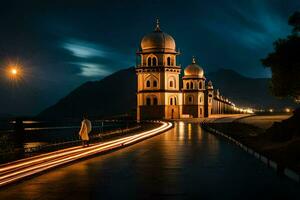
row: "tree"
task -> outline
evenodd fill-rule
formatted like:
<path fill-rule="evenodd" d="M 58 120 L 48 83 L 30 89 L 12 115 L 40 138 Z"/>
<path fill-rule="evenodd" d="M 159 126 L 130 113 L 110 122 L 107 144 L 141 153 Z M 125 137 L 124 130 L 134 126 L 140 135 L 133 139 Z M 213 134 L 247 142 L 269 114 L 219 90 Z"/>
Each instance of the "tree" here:
<path fill-rule="evenodd" d="M 299 104 L 300 100 L 300 38 L 299 34 L 300 30 L 300 12 L 296 12 L 292 15 L 291 15 L 288 22 L 293 28 L 291 35 L 284 39 L 279 39 L 274 42 L 274 52 L 270 53 L 266 58 L 262 59 L 262 64 L 266 67 L 270 68 L 272 73 L 271 85 L 271 89 L 274 95 L 280 97 L 291 97 L 295 99 Z"/>
<path fill-rule="evenodd" d="M 293 26 L 293 32 L 296 33 L 300 31 L 300 12 L 296 12 L 289 17 L 289 21 L 288 22 L 290 26 Z"/>

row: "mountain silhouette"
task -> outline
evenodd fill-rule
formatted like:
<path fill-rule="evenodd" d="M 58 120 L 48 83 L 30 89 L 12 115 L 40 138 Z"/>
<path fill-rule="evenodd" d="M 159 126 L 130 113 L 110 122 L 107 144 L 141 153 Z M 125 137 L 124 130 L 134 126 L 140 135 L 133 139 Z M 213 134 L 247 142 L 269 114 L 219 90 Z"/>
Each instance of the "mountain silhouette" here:
<path fill-rule="evenodd" d="M 87 114 L 90 116 L 101 117 L 118 115 L 134 111 L 136 104 L 136 82 L 135 67 L 130 68 L 118 71 L 98 81 L 90 81 L 83 84 L 74 90 L 65 97 L 63 98 L 54 105 L 41 112 L 37 117 L 48 118 L 76 118 L 82 117 L 83 114 Z"/>
<path fill-rule="evenodd" d="M 295 104 L 292 100 L 284 99 L 280 99 L 272 95 L 270 89 L 270 79 L 266 78 L 251 78 L 243 76 L 236 72 L 232 70 L 226 69 L 219 69 L 218 71 L 214 72 L 208 74 L 207 77 L 212 80 L 215 88 L 219 88 L 221 93 L 226 97 L 230 98 L 232 101 L 238 105 L 246 107 L 250 107 L 258 109 L 269 108 L 282 109 L 289 106 L 295 106 Z"/>
<path fill-rule="evenodd" d="M 90 81 L 83 84 L 74 90 L 55 104 L 46 109 L 39 114 L 38 117 L 55 119 L 56 118 L 79 118 L 85 113 L 93 117 L 107 117 L 128 114 L 134 115 L 136 108 L 136 87 L 137 81 L 134 67 L 118 71 L 98 81 Z M 241 106 L 257 108 L 282 108 L 293 105 L 292 101 L 278 99 L 271 95 L 268 88 L 270 79 L 264 78 L 251 78 L 243 76 L 233 70 L 221 69 L 215 72 L 209 73 L 206 75 L 207 79 L 212 80 L 215 89 L 219 88 L 222 95 L 228 98 L 237 105 Z"/>

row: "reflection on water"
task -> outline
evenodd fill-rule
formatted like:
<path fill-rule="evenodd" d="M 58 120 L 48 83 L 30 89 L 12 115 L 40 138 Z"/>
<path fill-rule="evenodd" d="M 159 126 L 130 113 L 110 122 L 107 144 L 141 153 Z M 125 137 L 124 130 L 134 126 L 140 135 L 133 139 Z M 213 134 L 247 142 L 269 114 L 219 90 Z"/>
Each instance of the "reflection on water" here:
<path fill-rule="evenodd" d="M 198 140 L 202 140 L 203 134 L 202 136 L 203 132 L 203 131 L 200 126 L 197 126 L 197 130 Z"/>
<path fill-rule="evenodd" d="M 33 124 L 42 123 L 40 121 L 36 121 L 30 120 L 26 121 L 26 120 L 22 122 L 25 124 Z M 15 121 L 14 122 L 15 124 Z"/>
<path fill-rule="evenodd" d="M 184 140 L 184 136 L 185 124 L 184 122 L 180 122 L 176 124 L 175 128 L 174 128 L 176 133 L 178 134 L 179 140 L 182 140 L 180 141 Z M 177 130 L 178 128 L 179 126 L 179 130 Z"/>
<path fill-rule="evenodd" d="M 275 173 L 260 162 L 234 146 L 215 136 L 206 132 L 200 128 L 199 124 L 178 122 L 173 129 L 163 134 L 114 152 L 96 157 L 54 170 L 48 173 L 0 191 L 0 199 L 46 199 L 50 197 L 54 199 L 94 199 L 248 199 L 257 199 L 261 197 L 265 199 L 279 199 L 276 197 L 287 197 L 282 199 L 287 199 L 298 192 L 298 185 L 294 185 L 288 180 L 278 178 Z"/>
<path fill-rule="evenodd" d="M 219 140 L 216 139 L 216 136 L 215 136 L 211 134 L 207 134 L 206 136 L 208 141 L 212 141 L 210 143 L 210 145 L 208 145 L 208 148 L 209 152 L 213 153 L 214 154 L 218 154 L 219 152 Z"/>
<path fill-rule="evenodd" d="M 181 141 L 192 141 L 195 136 L 198 139 L 196 140 L 201 140 L 203 136 L 203 131 L 199 125 L 200 124 L 194 123 L 186 123 L 181 121 L 181 122 L 176 123 L 174 128 L 174 132 L 176 135 L 178 140 Z M 170 136 L 171 138 L 171 134 L 169 134 Z"/>
<path fill-rule="evenodd" d="M 188 123 L 188 140 L 192 139 L 191 138 L 192 132 L 192 127 L 191 123 Z"/>
<path fill-rule="evenodd" d="M 40 121 L 26 120 L 21 121 L 24 123 L 22 124 L 33 124 L 42 123 Z M 17 122 L 14 120 L 9 122 L 14 124 Z"/>
<path fill-rule="evenodd" d="M 32 148 L 45 145 L 49 143 L 43 142 L 27 142 L 29 143 L 25 143 L 24 147 L 27 148 Z"/>

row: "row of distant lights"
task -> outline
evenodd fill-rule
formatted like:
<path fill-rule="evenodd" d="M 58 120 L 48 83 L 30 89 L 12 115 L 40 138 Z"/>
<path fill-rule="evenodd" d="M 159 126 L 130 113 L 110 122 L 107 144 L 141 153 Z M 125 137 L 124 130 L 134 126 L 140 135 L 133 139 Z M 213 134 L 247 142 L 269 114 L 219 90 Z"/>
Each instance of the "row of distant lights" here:
<path fill-rule="evenodd" d="M 249 108 L 239 108 L 235 106 L 233 107 L 234 111 L 242 112 L 240 113 L 253 114 L 254 113 L 253 109 Z"/>
<path fill-rule="evenodd" d="M 287 113 L 293 112 L 292 111 L 292 109 L 288 108 L 285 108 L 283 111 Z M 267 110 L 271 113 L 275 112 L 275 110 L 271 108 L 272 109 Z"/>
<path fill-rule="evenodd" d="M 272 108 L 265 110 L 264 109 L 254 110 L 257 112 L 262 112 L 260 113 L 264 112 L 268 112 L 270 113 L 277 112 L 283 112 L 290 113 L 294 110 L 290 108 L 285 108 L 281 110 L 276 110 Z"/>
<path fill-rule="evenodd" d="M 238 107 L 228 99 L 225 99 L 225 101 L 229 103 L 229 104 L 233 106 L 234 111 L 240 112 L 241 113 L 250 114 L 254 114 L 254 110 L 251 108 L 240 108 Z M 221 99 L 223 98 L 221 95 Z"/>
<path fill-rule="evenodd" d="M 235 106 L 233 107 L 235 112 L 236 111 L 243 113 L 252 114 L 255 112 L 268 112 L 272 113 L 276 111 L 272 108 L 267 110 L 260 109 L 262 110 L 255 110 L 251 108 L 239 108 Z M 278 111 L 282 111 L 287 113 L 291 113 L 293 110 L 289 108 L 286 108 L 282 110 L 275 110 Z"/>

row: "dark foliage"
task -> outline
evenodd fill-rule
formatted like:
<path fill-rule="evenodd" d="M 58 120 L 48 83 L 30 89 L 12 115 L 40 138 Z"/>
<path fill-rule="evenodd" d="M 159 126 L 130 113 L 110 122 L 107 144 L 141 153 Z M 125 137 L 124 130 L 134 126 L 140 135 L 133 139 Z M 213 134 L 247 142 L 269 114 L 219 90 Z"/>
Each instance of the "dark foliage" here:
<path fill-rule="evenodd" d="M 298 12 L 296 12 L 290 16 L 289 21 L 288 20 L 289 25 L 293 26 L 293 32 L 295 33 L 300 32 L 300 12 L 296 11 Z"/>
<path fill-rule="evenodd" d="M 294 114 L 292 117 L 281 122 L 276 122 L 266 131 L 266 135 L 270 137 L 272 141 L 279 142 L 283 142 L 291 140 L 294 138 L 296 138 L 300 137 L 300 124 L 299 126 L 300 118 L 300 109 L 296 109 L 294 112 Z"/>
<path fill-rule="evenodd" d="M 296 12 L 291 16 L 288 23 L 294 27 L 292 35 L 289 36 L 285 39 L 278 39 L 274 44 L 275 51 L 269 54 L 266 58 L 262 59 L 262 64 L 265 66 L 270 68 L 272 72 L 272 84 L 271 88 L 274 95 L 280 97 L 291 97 L 297 100 L 300 98 L 300 37 L 298 32 L 300 31 L 300 13 Z"/>

